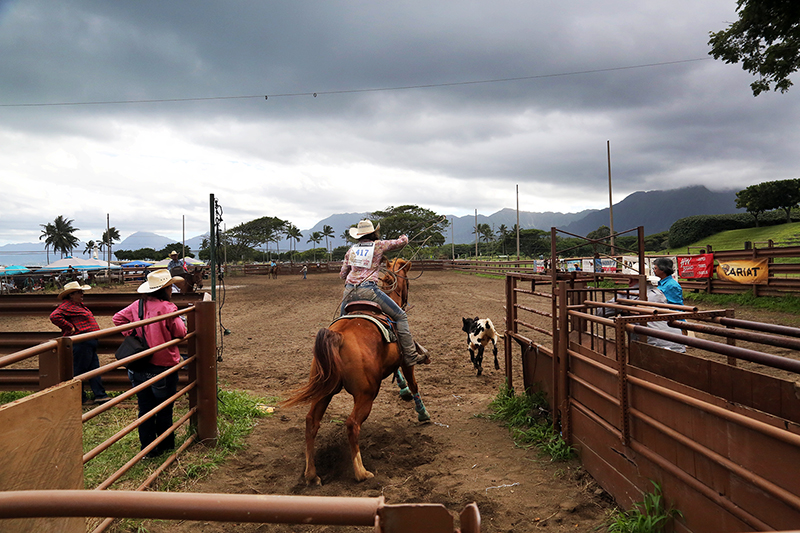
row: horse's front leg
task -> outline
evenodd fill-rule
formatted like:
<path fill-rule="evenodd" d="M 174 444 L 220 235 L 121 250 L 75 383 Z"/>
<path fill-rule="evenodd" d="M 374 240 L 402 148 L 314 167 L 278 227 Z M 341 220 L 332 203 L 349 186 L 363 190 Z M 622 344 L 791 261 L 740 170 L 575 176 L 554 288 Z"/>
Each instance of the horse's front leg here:
<path fill-rule="evenodd" d="M 313 402 L 306 417 L 306 425 L 305 436 L 306 446 L 305 450 L 306 466 L 304 475 L 307 485 L 321 485 L 321 480 L 316 472 L 314 452 L 315 439 L 319 430 L 321 420 L 332 398 L 332 395 Z"/>
<path fill-rule="evenodd" d="M 409 401 L 412 399 L 413 395 L 408 386 L 406 381 L 400 368 L 398 367 L 394 374 L 395 379 L 400 390 L 399 394 L 401 398 L 405 401 Z"/>
<path fill-rule="evenodd" d="M 375 476 L 370 472 L 364 467 L 359 446 L 359 439 L 361 426 L 370 414 L 373 404 L 374 398 L 364 394 L 354 396 L 354 408 L 350 415 L 346 421 L 347 432 L 354 469 L 356 481 L 360 482 Z"/>

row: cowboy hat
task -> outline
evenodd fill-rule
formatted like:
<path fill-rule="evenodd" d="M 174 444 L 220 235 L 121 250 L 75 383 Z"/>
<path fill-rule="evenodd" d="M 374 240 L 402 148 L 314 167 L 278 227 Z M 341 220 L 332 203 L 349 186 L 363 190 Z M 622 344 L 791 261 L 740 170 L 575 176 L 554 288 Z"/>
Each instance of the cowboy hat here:
<path fill-rule="evenodd" d="M 140 285 L 137 290 L 138 293 L 152 293 L 160 289 L 168 286 L 178 280 L 171 276 L 168 270 L 164 269 L 160 269 L 149 273 L 147 276 L 147 281 Z"/>
<path fill-rule="evenodd" d="M 73 292 L 78 291 L 85 291 L 91 289 L 91 286 L 87 285 L 80 285 L 80 283 L 76 281 L 72 281 L 64 285 L 63 291 L 59 293 L 58 298 L 63 299 L 67 296 Z"/>
<path fill-rule="evenodd" d="M 167 255 L 171 256 L 169 257 L 176 256 L 178 255 L 177 251 L 174 250 L 172 251 Z"/>
<path fill-rule="evenodd" d="M 349 229 L 349 233 L 352 238 L 357 240 L 364 236 L 375 232 L 380 229 L 380 224 L 379 222 L 375 228 L 370 220 L 363 220 L 358 223 L 356 227 Z"/>

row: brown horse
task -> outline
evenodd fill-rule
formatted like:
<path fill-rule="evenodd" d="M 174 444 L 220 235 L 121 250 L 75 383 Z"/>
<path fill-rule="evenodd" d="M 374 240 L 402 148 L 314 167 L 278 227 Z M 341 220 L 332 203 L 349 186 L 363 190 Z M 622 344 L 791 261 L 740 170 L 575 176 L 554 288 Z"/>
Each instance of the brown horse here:
<path fill-rule="evenodd" d="M 361 426 L 369 415 L 383 379 L 393 374 L 398 368 L 402 368 L 415 402 L 419 421 L 429 421 L 430 417 L 419 396 L 413 366 L 405 366 L 398 342 L 387 343 L 376 325 L 367 318 L 348 318 L 335 321 L 329 328 L 320 329 L 316 336 L 309 381 L 282 404 L 286 407 L 302 403 L 310 403 L 310 408 L 306 418 L 305 479 L 307 484 L 320 485 L 321 481 L 316 471 L 314 455 L 314 444 L 321 420 L 332 398 L 344 388 L 354 398 L 354 408 L 345 422 L 356 479 L 361 482 L 374 476 L 363 465 L 358 442 Z M 402 260 L 396 260 L 389 266 L 396 276 L 406 271 L 411 265 Z"/>
<path fill-rule="evenodd" d="M 174 277 L 179 277 L 183 281 L 176 281 L 175 284 L 182 294 L 193 293 L 198 289 L 202 288 L 204 275 L 203 268 L 198 266 L 190 270 L 186 271 L 181 268 L 173 268 L 170 274 Z"/>
<path fill-rule="evenodd" d="M 278 273 L 279 267 L 277 264 L 271 266 L 268 272 L 268 277 L 272 279 L 277 279 L 278 277 Z"/>

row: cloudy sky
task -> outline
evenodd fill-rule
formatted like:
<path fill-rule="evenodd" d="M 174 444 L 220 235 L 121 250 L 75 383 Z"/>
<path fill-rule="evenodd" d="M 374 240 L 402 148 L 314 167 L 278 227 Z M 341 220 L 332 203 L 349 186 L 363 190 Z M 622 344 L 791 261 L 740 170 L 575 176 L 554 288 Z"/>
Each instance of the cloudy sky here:
<path fill-rule="evenodd" d="M 0 244 L 38 241 L 42 225 L 61 215 L 73 220 L 82 241 L 100 238 L 108 217 L 124 238 L 136 231 L 150 231 L 180 240 L 184 219 L 187 238 L 208 231 L 210 193 L 218 200 L 226 228 L 266 215 L 284 218 L 304 230 L 333 213 L 366 212 L 409 203 L 457 216 L 515 208 L 518 185 L 520 210 L 573 212 L 608 206 L 607 140 L 611 147 L 614 203 L 633 192 L 702 184 L 716 190 L 797 176 L 800 89 L 752 97 L 749 73 L 708 57 L 708 36 L 736 19 L 735 0 L 659 0 L 397 1 L 237 1 L 217 2 L 0 0 Z"/>

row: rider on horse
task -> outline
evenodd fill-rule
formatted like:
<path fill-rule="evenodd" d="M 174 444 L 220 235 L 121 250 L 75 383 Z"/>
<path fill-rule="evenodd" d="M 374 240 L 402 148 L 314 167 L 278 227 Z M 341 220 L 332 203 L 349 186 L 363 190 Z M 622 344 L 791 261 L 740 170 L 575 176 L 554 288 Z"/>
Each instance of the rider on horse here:
<path fill-rule="evenodd" d="M 361 220 L 355 228 L 349 228 L 350 236 L 358 242 L 352 246 L 346 254 L 340 272 L 340 277 L 346 280 L 340 314 L 345 315 L 345 306 L 349 301 L 368 300 L 377 303 L 386 315 L 395 321 L 399 342 L 406 366 L 431 363 L 426 349 L 413 341 L 405 311 L 383 292 L 378 286 L 379 270 L 383 253 L 387 251 L 402 249 L 408 242 L 408 238 L 405 234 L 394 240 L 380 240 L 380 223 L 375 228 L 370 220 Z"/>

